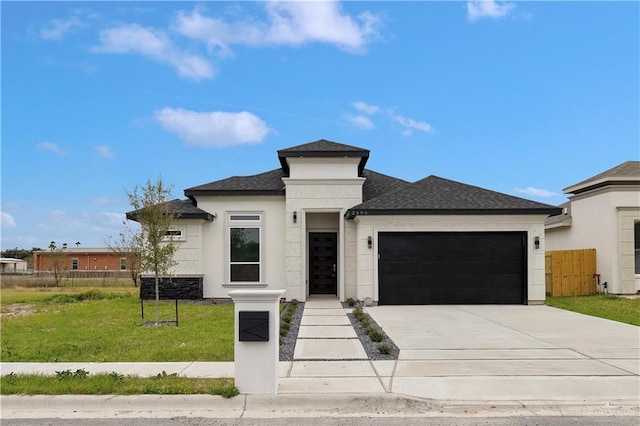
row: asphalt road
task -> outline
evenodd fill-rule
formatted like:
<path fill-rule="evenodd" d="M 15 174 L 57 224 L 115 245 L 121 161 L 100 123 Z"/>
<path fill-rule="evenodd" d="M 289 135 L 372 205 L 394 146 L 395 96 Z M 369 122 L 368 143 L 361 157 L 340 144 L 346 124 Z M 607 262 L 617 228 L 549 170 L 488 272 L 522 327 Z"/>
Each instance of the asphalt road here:
<path fill-rule="evenodd" d="M 137 426 L 181 426 L 185 425 L 194 426 L 206 425 L 221 426 L 275 426 L 279 425 L 314 426 L 336 426 L 340 425 L 357 426 L 381 425 L 390 426 L 420 425 L 445 426 L 478 426 L 483 425 L 508 426 L 592 426 L 638 426 L 638 417 L 603 416 L 599 417 L 569 416 L 534 416 L 532 417 L 445 417 L 441 418 L 427 417 L 346 417 L 312 418 L 311 417 L 266 419 L 262 418 L 219 419 L 205 418 L 181 418 L 165 419 L 151 418 L 117 419 L 27 419 L 2 420 L 2 426 L 114 426 L 118 425 Z"/>

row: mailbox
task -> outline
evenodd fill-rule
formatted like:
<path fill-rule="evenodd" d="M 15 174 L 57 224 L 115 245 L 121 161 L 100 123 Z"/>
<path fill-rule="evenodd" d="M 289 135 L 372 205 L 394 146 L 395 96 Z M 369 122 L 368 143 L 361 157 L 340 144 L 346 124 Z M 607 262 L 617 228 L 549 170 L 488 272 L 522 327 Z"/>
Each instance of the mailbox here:
<path fill-rule="evenodd" d="M 240 342 L 269 342 L 269 311 L 238 311 L 239 317 L 238 331 L 239 333 L 238 338 Z"/>

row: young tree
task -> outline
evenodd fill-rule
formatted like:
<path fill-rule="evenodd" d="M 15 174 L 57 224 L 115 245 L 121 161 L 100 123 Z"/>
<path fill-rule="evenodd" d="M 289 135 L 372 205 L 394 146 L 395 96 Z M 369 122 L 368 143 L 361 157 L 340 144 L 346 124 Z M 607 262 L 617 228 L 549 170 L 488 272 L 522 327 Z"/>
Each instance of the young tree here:
<path fill-rule="evenodd" d="M 53 275 L 56 287 L 59 287 L 62 278 L 69 268 L 69 264 L 68 257 L 66 252 L 67 246 L 66 242 L 59 249 L 56 245 L 55 241 L 51 241 L 49 248 L 49 264 L 48 269 Z"/>
<path fill-rule="evenodd" d="M 135 287 L 138 287 L 138 279 L 141 269 L 141 251 L 142 243 L 141 239 L 143 235 L 139 230 L 133 228 L 130 220 L 123 221 L 124 229 L 120 232 L 116 238 L 112 237 L 108 237 L 105 241 L 105 245 L 113 252 L 125 259 L 128 271 Z"/>
<path fill-rule="evenodd" d="M 127 191 L 129 203 L 135 210 L 129 216 L 141 224 L 142 228 L 139 235 L 135 239 L 139 242 L 141 269 L 153 273 L 155 278 L 156 323 L 159 323 L 159 287 L 160 277 L 167 274 L 169 269 L 175 265 L 173 257 L 177 249 L 177 244 L 167 237 L 167 233 L 177 216 L 169 211 L 169 204 L 172 187 L 165 184 L 160 176 L 155 183 L 148 179 L 144 186 L 136 185 L 131 192 Z"/>

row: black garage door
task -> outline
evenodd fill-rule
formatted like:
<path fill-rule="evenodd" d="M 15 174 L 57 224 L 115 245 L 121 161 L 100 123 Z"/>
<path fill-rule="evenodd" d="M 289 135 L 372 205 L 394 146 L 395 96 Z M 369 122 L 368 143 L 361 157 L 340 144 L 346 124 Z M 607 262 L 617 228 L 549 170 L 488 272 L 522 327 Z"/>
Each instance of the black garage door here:
<path fill-rule="evenodd" d="M 379 272 L 379 303 L 386 305 L 447 304 L 522 304 L 526 302 L 526 232 L 384 232 L 378 234 Z"/>

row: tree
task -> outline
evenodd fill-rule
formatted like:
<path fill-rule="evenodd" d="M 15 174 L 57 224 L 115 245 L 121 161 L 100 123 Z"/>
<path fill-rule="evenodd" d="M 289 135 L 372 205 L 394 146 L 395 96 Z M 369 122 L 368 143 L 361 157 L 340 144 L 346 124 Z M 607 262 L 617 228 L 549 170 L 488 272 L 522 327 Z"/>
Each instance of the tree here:
<path fill-rule="evenodd" d="M 123 221 L 124 229 L 119 233 L 117 238 L 109 237 L 105 240 L 105 244 L 110 250 L 126 260 L 126 264 L 135 288 L 138 284 L 138 278 L 141 268 L 141 261 L 140 256 L 142 244 L 141 238 L 142 234 L 140 231 L 133 229 L 130 220 Z"/>
<path fill-rule="evenodd" d="M 53 275 L 56 287 L 59 287 L 60 281 L 69 268 L 68 257 L 66 251 L 67 247 L 67 243 L 64 243 L 59 249 L 56 245 L 55 241 L 51 241 L 49 247 L 49 251 L 48 255 L 49 259 L 48 269 Z"/>
<path fill-rule="evenodd" d="M 166 275 L 171 267 L 175 265 L 173 257 L 177 249 L 177 244 L 166 235 L 177 216 L 170 211 L 169 204 L 172 186 L 166 186 L 161 177 L 158 177 L 155 183 L 148 179 L 144 186 L 136 185 L 131 192 L 126 192 L 130 204 L 134 209 L 130 217 L 140 223 L 142 228 L 139 235 L 134 238 L 140 249 L 140 256 L 141 270 L 153 273 L 155 278 L 156 323 L 159 323 L 159 284 L 161 275 Z"/>

